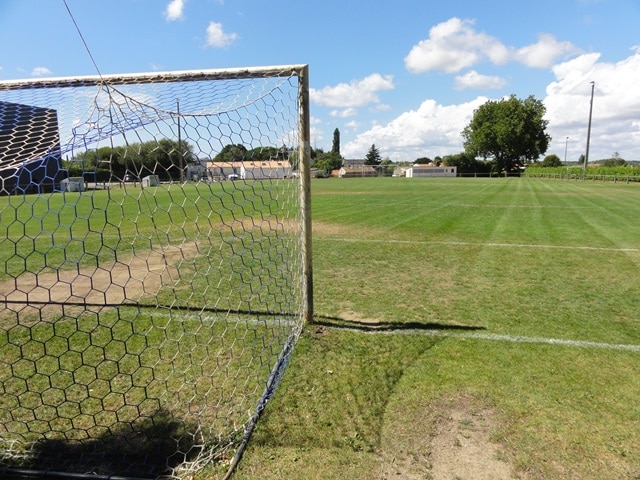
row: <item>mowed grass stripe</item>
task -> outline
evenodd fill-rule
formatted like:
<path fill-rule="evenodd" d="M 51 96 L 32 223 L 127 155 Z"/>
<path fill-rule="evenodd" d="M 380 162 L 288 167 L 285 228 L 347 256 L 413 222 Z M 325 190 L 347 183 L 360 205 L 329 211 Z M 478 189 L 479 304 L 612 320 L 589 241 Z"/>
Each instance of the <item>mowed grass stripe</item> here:
<path fill-rule="evenodd" d="M 637 316 L 640 309 L 640 189 L 637 185 L 507 179 L 322 179 L 313 183 L 315 310 L 326 322 L 307 326 L 279 391 L 269 404 L 236 476 L 239 480 L 289 478 L 362 480 L 372 478 L 432 478 L 433 447 L 439 420 L 464 415 L 458 424 L 461 444 L 450 446 L 462 460 L 467 429 L 477 421 L 477 412 L 488 411 L 495 413 L 487 428 L 502 460 L 510 466 L 514 478 L 636 478 L 640 472 L 640 408 L 637 399 L 640 394 L 640 323 Z M 367 333 L 378 324 L 393 334 Z M 326 328 L 332 319 L 341 328 Z"/>
<path fill-rule="evenodd" d="M 637 186 L 519 179 L 340 179 L 314 182 L 314 251 L 317 311 L 343 318 L 394 323 L 425 322 L 479 326 L 498 334 L 622 344 L 640 344 L 637 314 L 640 309 L 640 241 L 640 228 L 635 219 L 640 210 L 640 190 Z M 597 221 L 605 230 L 600 232 L 590 224 Z M 376 201 L 366 208 L 369 193 Z"/>

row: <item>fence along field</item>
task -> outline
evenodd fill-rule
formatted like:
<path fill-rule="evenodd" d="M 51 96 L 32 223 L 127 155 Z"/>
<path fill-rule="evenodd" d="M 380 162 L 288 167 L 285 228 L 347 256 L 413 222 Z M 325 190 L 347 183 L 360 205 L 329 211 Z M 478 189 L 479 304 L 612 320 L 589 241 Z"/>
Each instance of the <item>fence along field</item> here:
<path fill-rule="evenodd" d="M 233 468 L 262 408 L 278 383 L 308 311 L 305 251 L 308 160 L 308 95 L 306 65 L 251 69 L 63 79 L 0 83 L 0 174 L 3 180 L 0 201 L 0 303 L 0 472 L 7 474 L 42 474 L 179 478 L 207 466 L 222 476 Z M 248 152 L 270 151 L 284 145 L 303 172 L 299 179 L 265 173 L 255 180 L 213 182 L 206 172 L 191 182 L 195 159 L 208 159 L 228 145 L 245 145 Z M 63 165 L 77 170 L 80 162 L 81 174 L 67 183 Z M 143 150 L 163 161 L 141 163 Z M 124 183 L 125 174 L 134 174 L 135 183 Z M 241 169 L 243 157 L 230 167 Z M 141 176 L 150 176 L 142 187 Z"/>

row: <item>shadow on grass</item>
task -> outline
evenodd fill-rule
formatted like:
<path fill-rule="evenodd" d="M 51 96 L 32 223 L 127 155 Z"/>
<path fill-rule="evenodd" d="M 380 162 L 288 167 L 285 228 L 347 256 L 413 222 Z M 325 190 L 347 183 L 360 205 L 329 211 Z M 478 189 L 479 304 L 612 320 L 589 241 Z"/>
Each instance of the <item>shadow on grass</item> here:
<path fill-rule="evenodd" d="M 313 321 L 309 322 L 309 326 L 325 327 L 330 328 L 355 330 L 359 330 L 368 332 L 383 331 L 424 330 L 447 330 L 470 331 L 485 330 L 485 327 L 462 325 L 441 324 L 429 322 L 425 323 L 417 322 L 407 322 L 403 323 L 389 322 L 361 321 L 347 320 L 343 318 L 319 315 L 314 317 Z"/>
<path fill-rule="evenodd" d="M 198 429 L 196 424 L 177 419 L 169 412 L 162 410 L 136 425 L 122 426 L 119 431 L 111 427 L 111 432 L 96 438 L 81 440 L 44 439 L 37 441 L 12 459 L 4 458 L 0 466 L 0 478 L 27 478 L 31 477 L 48 478 L 78 478 L 85 475 L 89 478 L 102 479 L 120 478 L 153 479 L 168 475 L 182 463 L 194 460 L 202 450 L 203 445 L 196 442 Z"/>

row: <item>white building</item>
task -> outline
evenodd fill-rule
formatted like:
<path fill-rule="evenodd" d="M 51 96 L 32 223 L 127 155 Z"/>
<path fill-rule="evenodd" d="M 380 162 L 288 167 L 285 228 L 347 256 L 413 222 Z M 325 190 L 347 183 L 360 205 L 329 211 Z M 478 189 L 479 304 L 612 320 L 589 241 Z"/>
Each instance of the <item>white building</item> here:
<path fill-rule="evenodd" d="M 414 165 L 406 170 L 406 177 L 457 177 L 457 166 L 445 166 L 437 167 L 425 165 Z"/>
<path fill-rule="evenodd" d="M 260 180 L 265 179 L 280 179 L 292 177 L 292 168 L 289 160 L 260 160 L 258 161 L 216 162 L 207 162 L 206 166 L 207 174 L 210 179 L 218 181 L 222 180 L 233 179 Z"/>
<path fill-rule="evenodd" d="M 292 170 L 290 162 L 287 160 L 264 160 L 262 161 L 246 161 L 242 162 L 240 178 L 250 180 L 273 179 L 292 178 Z"/>
<path fill-rule="evenodd" d="M 234 175 L 239 177 L 240 173 L 241 166 L 241 162 L 206 162 L 206 175 L 210 180 L 215 181 L 227 180 L 229 176 Z"/>

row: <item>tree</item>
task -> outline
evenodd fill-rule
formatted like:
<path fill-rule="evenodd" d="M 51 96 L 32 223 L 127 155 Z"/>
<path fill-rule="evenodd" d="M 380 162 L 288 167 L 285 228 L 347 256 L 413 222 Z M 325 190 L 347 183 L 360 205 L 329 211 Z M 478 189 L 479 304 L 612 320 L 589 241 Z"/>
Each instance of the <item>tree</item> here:
<path fill-rule="evenodd" d="M 326 153 L 321 151 L 316 153 L 316 159 L 315 157 L 314 167 L 323 170 L 326 174 L 330 174 L 334 170 L 336 170 L 340 168 L 342 164 L 342 157 L 339 155 L 332 152 L 328 152 Z"/>
<path fill-rule="evenodd" d="M 365 158 L 365 165 L 380 165 L 382 161 L 382 159 L 379 151 L 375 146 L 375 144 L 372 144 Z"/>
<path fill-rule="evenodd" d="M 178 141 L 164 138 L 157 141 L 153 140 L 141 143 L 131 143 L 126 146 L 119 146 L 111 147 L 107 146 L 78 153 L 75 157 L 73 171 L 76 172 L 80 170 L 92 180 L 107 181 L 114 178 L 122 179 L 130 172 L 139 178 L 151 174 L 157 174 L 162 180 L 181 179 L 188 164 L 193 163 L 197 160 L 193 146 L 184 140 Z"/>
<path fill-rule="evenodd" d="M 336 155 L 341 157 L 340 152 L 340 133 L 338 128 L 337 127 L 334 131 L 333 136 L 333 143 L 331 153 L 336 154 Z"/>
<path fill-rule="evenodd" d="M 395 170 L 395 164 L 392 160 L 387 157 L 382 160 L 380 165 L 383 167 L 377 170 L 379 171 L 377 172 L 378 176 L 385 176 L 389 177 L 392 176 Z"/>
<path fill-rule="evenodd" d="M 243 161 L 247 156 L 247 149 L 244 145 L 238 144 L 236 145 L 232 144 L 228 144 L 214 157 L 213 162 L 226 162 Z"/>
<path fill-rule="evenodd" d="M 546 156 L 539 166 L 544 167 L 559 167 L 563 165 L 561 159 L 555 154 L 551 154 Z"/>
<path fill-rule="evenodd" d="M 463 151 L 462 153 L 445 156 L 442 161 L 445 166 L 453 166 L 457 167 L 457 174 L 463 174 L 491 173 L 491 165 L 475 158 L 472 154 Z"/>
<path fill-rule="evenodd" d="M 614 152 L 613 156 L 611 158 L 605 159 L 600 162 L 603 165 L 601 166 L 610 167 L 625 166 L 627 163 L 620 155 L 618 152 Z"/>
<path fill-rule="evenodd" d="M 495 163 L 496 170 L 500 172 L 516 170 L 520 165 L 534 161 L 546 152 L 551 138 L 545 131 L 548 121 L 543 118 L 546 111 L 544 104 L 532 95 L 523 101 L 513 95 L 506 99 L 495 101 L 489 101 L 481 106 L 476 110 L 470 123 L 462 132 L 466 152 L 471 154 L 475 157 L 492 158 Z"/>
<path fill-rule="evenodd" d="M 284 144 L 282 147 L 278 148 L 273 146 L 269 146 L 257 147 L 246 152 L 246 159 L 251 161 L 268 160 L 287 160 L 290 156 L 290 152 Z"/>
<path fill-rule="evenodd" d="M 432 163 L 432 161 L 430 158 L 426 157 L 419 157 L 421 158 L 417 158 L 414 163 L 416 164 L 425 165 Z"/>

